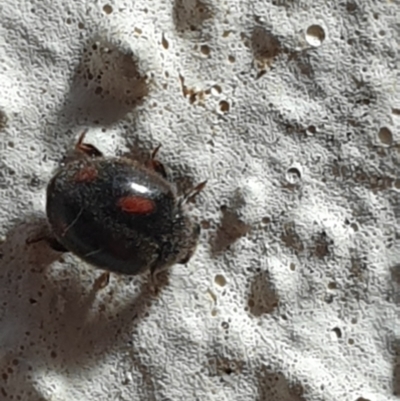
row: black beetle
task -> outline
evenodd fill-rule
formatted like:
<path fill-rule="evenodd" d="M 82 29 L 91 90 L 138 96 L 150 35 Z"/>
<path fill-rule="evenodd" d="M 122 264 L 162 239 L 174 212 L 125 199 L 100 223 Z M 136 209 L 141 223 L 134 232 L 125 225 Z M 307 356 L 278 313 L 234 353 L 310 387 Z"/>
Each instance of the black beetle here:
<path fill-rule="evenodd" d="M 200 192 L 207 182 L 202 182 L 185 195 L 178 196 L 175 187 L 167 179 L 164 167 L 155 157 L 159 147 L 154 150 L 149 160 L 145 164 L 126 157 L 106 157 L 94 146 L 83 142 L 86 130 L 80 136 L 74 150 L 75 156 L 63 164 L 48 183 L 47 192 L 46 212 L 52 235 L 46 238 L 54 250 L 62 252 L 71 252 L 90 264 L 110 272 L 129 275 L 139 274 L 149 269 L 152 274 L 178 263 L 183 264 L 188 262 L 196 248 L 200 232 L 200 226 L 192 221 L 186 211 L 186 203 Z"/>

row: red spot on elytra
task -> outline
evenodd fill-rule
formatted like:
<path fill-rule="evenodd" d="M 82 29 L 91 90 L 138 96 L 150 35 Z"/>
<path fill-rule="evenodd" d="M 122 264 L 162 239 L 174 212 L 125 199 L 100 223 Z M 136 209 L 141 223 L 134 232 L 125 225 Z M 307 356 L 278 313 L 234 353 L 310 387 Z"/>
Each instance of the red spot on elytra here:
<path fill-rule="evenodd" d="M 74 181 L 77 182 L 90 182 L 96 179 L 98 174 L 97 169 L 93 166 L 89 165 L 84 167 L 77 172 L 74 177 Z"/>
<path fill-rule="evenodd" d="M 126 196 L 128 197 L 123 197 L 119 199 L 117 203 L 120 208 L 124 211 L 128 213 L 137 214 L 147 214 L 152 213 L 155 209 L 155 205 L 153 201 L 149 199 L 143 197 L 137 196 Z"/>

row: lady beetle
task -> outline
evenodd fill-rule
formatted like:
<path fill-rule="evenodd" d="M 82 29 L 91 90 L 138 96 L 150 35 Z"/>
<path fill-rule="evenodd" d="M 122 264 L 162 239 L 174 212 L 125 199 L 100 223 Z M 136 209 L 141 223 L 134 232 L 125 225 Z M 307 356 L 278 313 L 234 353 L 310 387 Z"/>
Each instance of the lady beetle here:
<path fill-rule="evenodd" d="M 107 271 L 128 275 L 136 275 L 149 269 L 152 274 L 178 263 L 183 264 L 188 262 L 194 253 L 200 233 L 200 226 L 192 221 L 187 214 L 185 204 L 203 189 L 207 182 L 202 182 L 186 194 L 178 197 L 175 187 L 167 179 L 164 167 L 155 157 L 159 147 L 155 149 L 147 163 L 141 163 L 129 158 L 106 157 L 94 146 L 84 142 L 85 130 L 80 136 L 74 150 L 74 157 L 63 164 L 49 182 L 47 189 L 46 212 L 52 235 L 48 240 L 53 249 L 62 252 L 71 252 L 90 264 Z"/>

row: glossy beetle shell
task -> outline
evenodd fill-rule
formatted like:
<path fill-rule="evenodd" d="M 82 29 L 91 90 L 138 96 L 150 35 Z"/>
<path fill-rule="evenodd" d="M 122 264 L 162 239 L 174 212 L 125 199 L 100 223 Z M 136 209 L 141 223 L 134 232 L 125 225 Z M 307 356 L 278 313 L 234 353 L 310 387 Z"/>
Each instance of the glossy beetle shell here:
<path fill-rule="evenodd" d="M 72 161 L 59 169 L 49 183 L 47 190 L 47 199 L 46 212 L 52 232 L 57 241 L 67 250 L 75 254 L 90 264 L 112 272 L 134 275 L 149 269 L 154 272 L 177 263 L 186 263 L 194 251 L 199 235 L 199 226 L 190 220 L 182 203 L 178 201 L 174 187 L 158 173 L 132 160 L 123 158 L 88 157 Z"/>

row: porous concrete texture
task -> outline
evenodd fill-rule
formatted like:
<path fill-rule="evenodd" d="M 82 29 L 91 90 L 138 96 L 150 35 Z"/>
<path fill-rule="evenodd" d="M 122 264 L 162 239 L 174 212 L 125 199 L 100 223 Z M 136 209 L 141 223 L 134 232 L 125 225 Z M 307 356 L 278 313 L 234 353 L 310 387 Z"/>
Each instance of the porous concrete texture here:
<path fill-rule="evenodd" d="M 308 401 L 394 401 L 400 398 L 400 109 L 399 72 L 400 1 L 244 0 L 140 0 L 70 1 L 2 0 L 0 4 L 0 163 L 1 230 L 0 291 L 0 400 L 91 400 Z M 107 288 L 95 288 L 100 272 L 67 253 L 61 257 L 41 241 L 27 246 L 24 242 L 45 228 L 45 186 L 62 158 L 85 127 L 89 129 L 87 139 L 108 155 L 147 153 L 161 142 L 159 157 L 182 189 L 208 179 L 207 187 L 189 207 L 203 227 L 198 251 L 187 266 L 176 265 L 164 276 L 158 296 L 152 290 L 147 275 L 132 278 L 113 275 Z"/>

